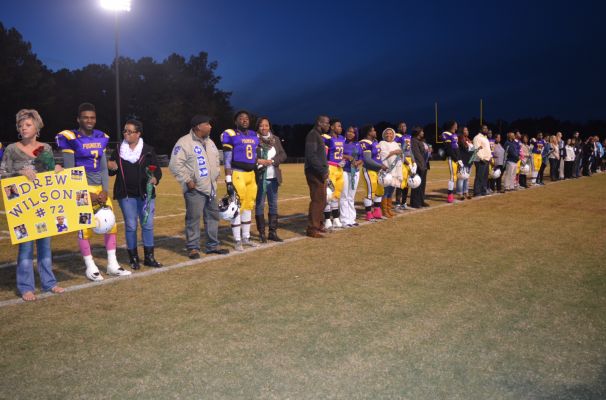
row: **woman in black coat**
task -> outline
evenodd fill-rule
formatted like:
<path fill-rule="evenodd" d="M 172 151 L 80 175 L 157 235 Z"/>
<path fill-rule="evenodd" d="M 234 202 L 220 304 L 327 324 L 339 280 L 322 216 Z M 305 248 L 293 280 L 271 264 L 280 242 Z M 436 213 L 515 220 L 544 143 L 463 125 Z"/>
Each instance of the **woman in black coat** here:
<path fill-rule="evenodd" d="M 415 208 L 428 207 L 429 205 L 425 200 L 425 192 L 428 163 L 426 161 L 427 152 L 423 141 L 424 135 L 422 128 L 418 127 L 413 129 L 411 143 L 411 148 L 413 159 L 417 166 L 417 173 L 421 179 L 421 184 L 416 188 L 411 191 L 410 207 Z"/>
<path fill-rule="evenodd" d="M 142 123 L 136 120 L 130 120 L 126 122 L 123 134 L 125 139 L 118 145 L 116 151 L 112 154 L 108 163 L 109 175 L 116 175 L 116 180 L 114 186 L 114 198 L 118 201 L 124 217 L 126 242 L 129 256 L 130 267 L 135 271 L 140 268 L 137 246 L 137 227 L 140 220 L 144 247 L 144 266 L 157 267 L 163 266 L 154 258 L 154 241 L 153 224 L 155 212 L 155 187 L 163 176 L 153 147 L 143 142 L 142 136 L 143 132 Z"/>
<path fill-rule="evenodd" d="M 284 241 L 277 235 L 278 221 L 278 189 L 282 182 L 282 175 L 279 165 L 286 160 L 287 156 L 284 150 L 279 137 L 273 134 L 271 130 L 271 123 L 267 117 L 260 117 L 257 121 L 257 135 L 259 139 L 259 145 L 257 148 L 257 158 L 260 160 L 268 160 L 272 163 L 268 165 L 259 165 L 256 171 L 257 191 L 255 214 L 256 223 L 259 234 L 260 242 L 266 243 L 267 239 L 278 242 Z M 269 221 L 269 235 L 265 237 L 265 227 L 264 208 L 265 198 L 267 198 L 269 209 L 268 215 Z"/>

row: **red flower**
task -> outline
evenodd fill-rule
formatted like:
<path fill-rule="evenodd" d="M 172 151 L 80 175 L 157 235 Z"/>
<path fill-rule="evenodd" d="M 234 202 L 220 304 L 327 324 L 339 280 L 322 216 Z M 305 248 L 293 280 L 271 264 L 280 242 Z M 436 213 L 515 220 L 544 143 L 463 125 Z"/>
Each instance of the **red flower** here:
<path fill-rule="evenodd" d="M 149 165 L 148 168 L 149 171 L 153 173 L 157 168 L 157 166 L 153 165 Z"/>
<path fill-rule="evenodd" d="M 42 153 L 44 152 L 44 146 L 40 146 L 34 150 L 33 153 L 34 156 L 37 157 Z"/>

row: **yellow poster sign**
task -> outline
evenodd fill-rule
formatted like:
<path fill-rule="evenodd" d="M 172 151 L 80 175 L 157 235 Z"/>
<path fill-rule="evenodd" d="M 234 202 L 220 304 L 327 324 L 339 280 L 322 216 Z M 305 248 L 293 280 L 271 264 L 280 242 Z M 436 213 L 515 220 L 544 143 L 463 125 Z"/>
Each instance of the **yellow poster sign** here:
<path fill-rule="evenodd" d="M 38 173 L 32 182 L 24 176 L 2 179 L 0 182 L 6 215 L 12 244 L 15 244 L 75 231 L 94 226 L 94 217 L 84 167 L 65 169 L 58 173 L 52 172 Z"/>

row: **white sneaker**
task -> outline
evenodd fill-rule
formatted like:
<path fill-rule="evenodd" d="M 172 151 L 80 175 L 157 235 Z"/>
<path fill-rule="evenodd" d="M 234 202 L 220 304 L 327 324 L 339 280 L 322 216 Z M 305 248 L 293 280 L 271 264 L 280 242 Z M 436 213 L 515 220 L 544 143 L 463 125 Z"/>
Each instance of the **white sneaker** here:
<path fill-rule="evenodd" d="M 131 275 L 131 271 L 128 271 L 121 267 L 116 258 L 115 250 L 108 250 L 108 257 L 107 272 L 109 275 L 120 276 L 126 276 Z"/>
<path fill-rule="evenodd" d="M 404 203 L 400 205 L 399 208 L 401 210 L 407 210 L 408 208 L 407 204 L 405 203 Z"/>
<path fill-rule="evenodd" d="M 324 224 L 324 228 L 328 231 L 328 230 L 332 230 L 333 226 L 331 221 L 330 219 L 326 219 Z"/>
<path fill-rule="evenodd" d="M 333 227 L 337 229 L 339 229 L 343 228 L 343 226 L 339 218 L 338 217 L 333 219 Z"/>
<path fill-rule="evenodd" d="M 235 243 L 234 247 L 235 251 L 243 251 L 243 248 L 242 241 L 235 241 Z"/>
<path fill-rule="evenodd" d="M 131 271 L 126 270 L 116 263 L 117 264 L 108 264 L 107 267 L 107 272 L 109 275 L 118 276 L 128 276 L 132 274 Z"/>
<path fill-rule="evenodd" d="M 259 247 L 259 245 L 251 240 L 250 238 L 243 238 L 242 243 L 245 246 L 253 247 L 254 248 Z"/>
<path fill-rule="evenodd" d="M 86 271 L 85 274 L 88 279 L 92 281 L 101 281 L 104 279 L 100 273 L 100 272 L 98 268 L 94 262 L 92 255 L 90 256 L 83 256 L 86 267 Z"/>

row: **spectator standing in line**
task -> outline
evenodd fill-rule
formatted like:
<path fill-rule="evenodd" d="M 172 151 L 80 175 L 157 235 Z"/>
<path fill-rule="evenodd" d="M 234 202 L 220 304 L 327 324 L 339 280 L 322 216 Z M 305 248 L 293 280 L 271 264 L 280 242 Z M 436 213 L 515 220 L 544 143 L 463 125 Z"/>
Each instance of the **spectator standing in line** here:
<path fill-rule="evenodd" d="M 140 121 L 132 119 L 126 122 L 123 131 L 123 141 L 117 145 L 116 151 L 112 153 L 108 162 L 108 170 L 109 176 L 116 176 L 113 194 L 114 199 L 118 201 L 123 214 L 125 225 L 125 234 L 130 266 L 134 271 L 140 269 L 139 258 L 137 247 L 137 227 L 140 220 L 144 247 L 144 265 L 156 268 L 163 266 L 155 259 L 154 250 L 154 230 L 155 202 L 156 194 L 155 187 L 160 181 L 162 174 L 154 148 L 142 140 L 143 126 Z M 150 195 L 148 191 L 148 184 L 152 185 Z"/>
<path fill-rule="evenodd" d="M 551 136 L 550 139 L 549 155 L 548 156 L 550 167 L 550 175 L 551 181 L 555 181 L 559 180 L 559 171 L 560 157 L 559 138 L 557 134 Z"/>
<path fill-rule="evenodd" d="M 477 151 L 474 163 L 476 171 L 474 182 L 474 196 L 486 196 L 488 193 L 487 189 L 488 183 L 488 176 L 489 164 L 492 158 L 490 143 L 483 130 L 475 136 L 473 140 L 473 146 Z"/>
<path fill-rule="evenodd" d="M 515 134 L 512 132 L 508 132 L 507 136 L 507 140 L 504 147 L 505 149 L 505 158 L 506 162 L 505 175 L 503 179 L 504 189 L 506 191 L 513 191 L 515 187 L 515 179 L 517 167 L 517 164 L 519 160 L 519 151 L 517 151 L 517 147 L 515 141 Z"/>
<path fill-rule="evenodd" d="M 315 125 L 311 131 L 307 134 L 305 144 L 305 174 L 310 193 L 310 201 L 308 215 L 308 226 L 306 232 L 307 236 L 315 238 L 325 238 L 322 234 L 325 230 L 323 227 L 323 213 L 327 202 L 326 183 L 328 176 L 328 166 L 324 141 L 322 135 L 328 132 L 330 125 L 330 119 L 325 114 L 317 117 Z"/>
<path fill-rule="evenodd" d="M 169 166 L 170 171 L 181 185 L 186 206 L 185 224 L 186 248 L 190 259 L 200 259 L 200 220 L 203 216 L 206 239 L 205 254 L 228 254 L 229 250 L 219 248 L 218 229 L 220 215 L 216 198 L 217 190 L 217 183 L 220 173 L 219 153 L 214 143 L 210 138 L 210 133 L 212 128 L 210 116 L 197 115 L 192 118 L 190 131 L 179 139 L 172 150 Z"/>
<path fill-rule="evenodd" d="M 495 179 L 492 179 L 492 185 L 491 189 L 496 192 L 503 193 L 502 186 L 502 182 L 504 170 L 505 158 L 505 151 L 501 143 L 501 135 L 496 133 L 495 138 L 493 165 L 493 171 L 498 170 L 500 171 L 499 177 Z"/>
<path fill-rule="evenodd" d="M 416 188 L 411 190 L 411 197 L 410 206 L 413 208 L 429 207 L 429 204 L 425 200 L 425 194 L 426 182 L 428 167 L 428 160 L 430 156 L 429 150 L 425 146 L 423 129 L 419 127 L 414 127 L 412 134 L 411 145 L 412 157 L 417 165 L 417 173 L 421 179 L 421 184 Z"/>
<path fill-rule="evenodd" d="M 558 168 L 559 166 L 558 175 L 559 179 L 564 179 L 564 170 L 565 148 L 565 142 L 563 139 L 563 135 L 561 132 L 557 132 L 556 135 L 558 139 L 559 159 L 559 163 Z"/>
<path fill-rule="evenodd" d="M 44 125 L 39 113 L 32 109 L 21 109 L 16 116 L 16 125 L 18 133 L 19 141 L 8 145 L 3 157 L 0 169 L 0 174 L 2 178 L 17 176 L 24 176 L 32 182 L 36 177 L 36 173 L 48 171 L 49 166 L 37 161 L 36 151 L 42 146 L 44 152 L 53 152 L 50 144 L 39 142 L 37 140 Z M 51 236 L 35 240 L 19 243 L 18 248 L 16 275 L 17 290 L 24 301 L 35 301 L 35 281 L 33 263 L 35 246 L 37 249 L 37 264 L 42 290 L 57 294 L 63 293 L 65 289 L 59 286 L 52 269 Z M 61 165 L 56 165 L 53 171 L 58 172 L 62 170 Z"/>
<path fill-rule="evenodd" d="M 281 139 L 272 132 L 270 120 L 266 117 L 261 117 L 257 120 L 256 129 L 260 144 L 257 148 L 257 159 L 268 160 L 272 163 L 268 165 L 258 165 L 256 170 L 257 192 L 255 210 L 255 219 L 261 243 L 266 243 L 268 239 L 272 241 L 280 242 L 284 241 L 277 235 L 278 221 L 278 191 L 279 187 L 282 183 L 282 174 L 280 168 L 280 164 L 286 161 L 287 156 L 281 143 Z M 265 237 L 265 229 L 264 206 L 266 196 L 267 197 L 269 209 L 268 215 L 269 229 L 269 236 Z"/>
<path fill-rule="evenodd" d="M 460 156 L 464 166 L 460 168 L 457 179 L 456 188 L 456 192 L 461 202 L 466 199 L 471 199 L 468 188 L 468 183 L 471 170 L 470 161 L 474 148 L 473 144 L 469 136 L 469 131 L 467 127 L 463 127 L 463 131 L 458 136 L 458 142 Z"/>
<path fill-rule="evenodd" d="M 575 138 L 571 139 L 569 138 L 566 143 L 565 150 L 566 155 L 565 158 L 565 179 L 569 179 L 572 178 L 573 168 L 575 157 L 575 149 L 574 151 L 575 143 Z"/>

